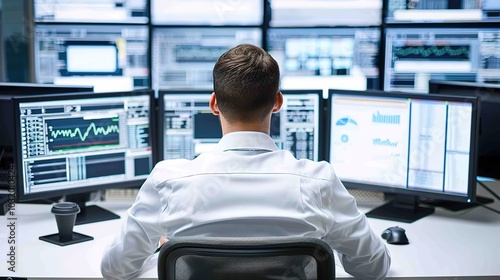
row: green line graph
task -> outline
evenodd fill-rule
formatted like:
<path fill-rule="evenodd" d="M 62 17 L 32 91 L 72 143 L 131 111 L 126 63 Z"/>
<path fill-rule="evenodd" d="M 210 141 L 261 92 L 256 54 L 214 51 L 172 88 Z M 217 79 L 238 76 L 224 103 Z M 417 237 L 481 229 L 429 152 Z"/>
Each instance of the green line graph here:
<path fill-rule="evenodd" d="M 115 117 L 111 118 L 89 119 L 80 118 L 58 119 L 46 120 L 48 146 L 49 150 L 58 151 L 80 149 L 87 149 L 104 148 L 112 146 L 116 146 L 120 144 L 120 129 L 118 118 Z"/>
<path fill-rule="evenodd" d="M 97 127 L 95 123 L 91 122 L 84 133 L 77 127 L 73 129 L 58 129 L 50 131 L 50 136 L 55 139 L 61 136 L 64 137 L 74 138 L 78 136 L 83 143 L 86 140 L 90 133 L 95 136 L 102 135 L 106 136 L 111 133 L 119 133 L 119 125 L 109 125 L 105 127 Z"/>
<path fill-rule="evenodd" d="M 405 46 L 403 47 L 394 47 L 394 55 L 398 57 L 469 57 L 469 46 L 434 46 Z"/>

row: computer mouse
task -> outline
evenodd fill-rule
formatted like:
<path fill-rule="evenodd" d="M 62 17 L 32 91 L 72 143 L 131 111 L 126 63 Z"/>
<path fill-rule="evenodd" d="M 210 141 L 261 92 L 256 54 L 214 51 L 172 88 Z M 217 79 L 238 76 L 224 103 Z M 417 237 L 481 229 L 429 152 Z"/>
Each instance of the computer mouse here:
<path fill-rule="evenodd" d="M 409 241 L 403 228 L 396 226 L 394 227 L 390 227 L 385 230 L 384 231 L 381 236 L 384 239 L 386 239 L 388 244 L 392 244 L 401 245 L 409 244 Z"/>

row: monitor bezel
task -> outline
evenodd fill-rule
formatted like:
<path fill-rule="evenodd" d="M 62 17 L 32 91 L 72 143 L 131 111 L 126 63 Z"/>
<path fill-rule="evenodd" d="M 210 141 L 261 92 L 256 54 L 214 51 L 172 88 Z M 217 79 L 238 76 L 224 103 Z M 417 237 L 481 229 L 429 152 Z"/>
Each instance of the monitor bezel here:
<path fill-rule="evenodd" d="M 158 161 L 164 160 L 164 132 L 164 105 L 165 107 L 164 96 L 168 94 L 205 94 L 210 95 L 215 92 L 211 90 L 190 90 L 182 89 L 178 90 L 172 89 L 160 89 L 158 92 L 158 119 L 157 123 L 158 135 Z M 318 161 L 326 160 L 325 146 L 326 142 L 323 136 L 323 131 L 325 131 L 325 126 L 324 115 L 326 111 L 324 106 L 323 89 L 317 89 L 305 90 L 299 89 L 301 90 L 279 90 L 284 94 L 288 95 L 299 94 L 318 94 L 319 109 L 321 110 L 318 114 L 318 152 L 317 150 L 318 157 Z"/>
<path fill-rule="evenodd" d="M 413 196 L 419 198 L 425 198 L 468 203 L 476 201 L 476 182 L 478 138 L 479 118 L 480 104 L 478 98 L 472 97 L 468 98 L 446 95 L 442 95 L 438 96 L 418 93 L 396 92 L 390 92 L 378 90 L 354 91 L 330 89 L 327 104 L 327 112 L 326 118 L 328 122 L 326 131 L 327 137 L 326 152 L 328 157 L 327 161 L 330 161 L 330 155 L 332 115 L 332 102 L 334 94 L 348 96 L 362 96 L 369 97 L 374 96 L 394 98 L 401 98 L 416 99 L 458 102 L 467 102 L 472 104 L 471 127 L 472 134 L 470 144 L 469 171 L 469 179 L 467 193 L 463 195 L 452 193 L 436 192 L 428 190 L 414 189 L 404 189 L 390 186 L 356 182 L 345 180 L 341 180 L 346 188 L 371 191 L 382 192 L 388 194 Z"/>
<path fill-rule="evenodd" d="M 67 85 L 46 84 L 40 83 L 16 83 L 0 82 L 0 95 L 7 95 L 12 96 L 23 95 L 46 94 L 52 94 L 67 93 L 80 92 L 84 93 L 89 92 L 93 92 L 94 87 L 89 85 L 88 86 L 80 85 L 75 86 Z"/>
<path fill-rule="evenodd" d="M 28 194 L 24 193 L 24 188 L 22 156 L 21 145 L 17 139 L 21 139 L 21 129 L 19 103 L 29 102 L 52 101 L 57 99 L 62 100 L 73 100 L 91 98 L 101 98 L 127 96 L 136 96 L 141 95 L 148 96 L 150 104 L 150 114 L 149 118 L 150 124 L 150 144 L 152 152 L 152 167 L 156 163 L 155 150 L 154 115 L 154 103 L 154 91 L 149 89 L 142 89 L 130 91 L 97 93 L 91 92 L 67 93 L 55 95 L 51 94 L 20 96 L 13 97 L 13 112 L 15 141 L 13 154 L 16 173 L 16 202 L 28 202 L 32 200 L 44 199 L 56 197 L 63 195 L 68 195 L 86 193 L 113 188 L 129 188 L 140 187 L 146 179 L 138 179 L 126 181 L 122 181 L 113 183 L 104 183 L 74 188 Z"/>

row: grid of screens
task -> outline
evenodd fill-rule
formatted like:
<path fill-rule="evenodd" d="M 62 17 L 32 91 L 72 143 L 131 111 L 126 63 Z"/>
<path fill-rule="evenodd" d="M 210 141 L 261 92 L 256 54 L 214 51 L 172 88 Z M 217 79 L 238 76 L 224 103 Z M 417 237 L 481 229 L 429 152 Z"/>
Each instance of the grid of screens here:
<path fill-rule="evenodd" d="M 361 92 L 332 91 L 329 101 L 330 111 L 330 127 L 329 160 L 339 177 L 347 187 L 365 188 L 392 193 L 412 194 L 467 202 L 475 199 L 475 157 L 477 129 L 477 98 L 449 97 L 401 93 Z"/>
<path fill-rule="evenodd" d="M 496 179 L 500 178 L 500 122 L 500 85 L 496 85 L 476 83 L 460 82 L 431 80 L 429 84 L 429 93 L 434 94 L 447 95 L 479 97 L 481 101 L 480 120 L 478 144 L 478 160 L 477 175 Z"/>
<path fill-rule="evenodd" d="M 98 187 L 117 185 L 124 187 L 145 179 L 152 169 L 153 159 L 150 132 L 150 121 L 152 90 L 137 94 L 123 93 L 106 97 L 74 95 L 70 98 L 50 96 L 45 98 L 29 97 L 19 100 L 16 106 L 18 111 L 17 125 L 20 132 L 18 140 L 20 147 L 18 156 L 23 189 L 17 192 L 20 200 L 45 197 L 51 192 L 55 196 L 67 193 L 79 193 L 89 188 L 94 189 Z"/>
<path fill-rule="evenodd" d="M 234 1 L 212 0 L 151 0 L 151 9 L 152 23 L 159 25 L 210 25 L 214 26 L 219 25 L 247 25 L 259 26 L 263 24 L 264 2 L 261 0 L 238 0 Z"/>
<path fill-rule="evenodd" d="M 487 22 L 500 22 L 500 2 L 497 0 L 388 0 L 387 9 L 387 15 L 386 22 L 390 23 L 405 22 L 413 23 L 430 22 L 476 22 L 480 21 Z"/>
<path fill-rule="evenodd" d="M 149 87 L 148 42 L 148 28 L 143 26 L 95 25 L 37 25 L 35 29 L 35 71 L 37 83 L 51 83 L 63 85 L 89 85 L 94 86 L 94 91 L 98 92 L 128 90 L 143 87 Z"/>
<path fill-rule="evenodd" d="M 262 33 L 260 28 L 225 28 L 156 28 L 153 34 L 152 61 L 153 65 L 152 70 L 153 89 L 185 88 L 194 89 L 212 89 L 213 85 L 212 71 L 216 61 L 224 52 L 237 45 L 243 43 L 247 43 L 259 46 L 262 46 Z"/>
<path fill-rule="evenodd" d="M 192 159 L 203 152 L 212 150 L 222 136 L 222 131 L 218 117 L 212 114 L 209 106 L 209 102 L 212 92 L 208 91 L 160 91 L 160 113 L 159 130 L 162 132 L 160 150 L 164 159 L 172 159 L 183 158 Z M 308 91 L 282 91 L 284 96 L 284 103 L 280 111 L 272 115 L 270 134 L 279 149 L 285 149 L 291 152 L 298 158 L 305 158 L 317 161 L 320 155 L 320 115 L 322 111 L 322 94 L 320 90 L 310 90 Z"/>
<path fill-rule="evenodd" d="M 275 27 L 292 26 L 366 26 L 381 25 L 382 0 L 306 0 L 271 0 L 271 7 L 272 15 L 270 25 Z"/>
<path fill-rule="evenodd" d="M 122 23 L 148 23 L 148 14 L 147 0 L 57 0 L 33 0 L 34 10 L 34 20 L 37 22 L 84 22 L 88 23 L 99 22 Z"/>
<path fill-rule="evenodd" d="M 380 33 L 378 28 L 289 28 L 270 28 L 267 33 L 268 52 L 274 57 L 280 66 L 281 74 L 281 88 L 286 89 L 303 89 L 312 85 L 326 91 L 331 88 L 358 90 L 373 89 L 379 89 L 379 81 L 378 60 Z"/>
<path fill-rule="evenodd" d="M 430 79 L 494 83 L 500 83 L 500 30 L 495 28 L 389 28 L 386 31 L 385 67 L 384 90 L 391 91 L 398 90 L 420 92 L 428 92 L 428 83 Z"/>

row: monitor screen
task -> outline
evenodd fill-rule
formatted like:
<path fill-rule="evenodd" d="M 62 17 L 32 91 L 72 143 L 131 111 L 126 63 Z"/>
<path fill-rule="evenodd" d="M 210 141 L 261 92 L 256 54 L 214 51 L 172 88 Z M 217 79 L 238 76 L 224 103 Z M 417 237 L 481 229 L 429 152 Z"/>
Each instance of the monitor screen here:
<path fill-rule="evenodd" d="M 387 7 L 387 12 L 386 23 L 411 23 L 434 22 L 500 22 L 500 2 L 497 0 L 388 0 Z"/>
<path fill-rule="evenodd" d="M 457 81 L 500 83 L 500 67 L 498 62 L 500 58 L 498 47 L 500 40 L 500 30 L 496 28 L 387 28 L 386 33 L 384 90 L 391 91 L 402 91 L 428 93 L 428 83 L 430 79 Z"/>
<path fill-rule="evenodd" d="M 87 42 L 74 41 L 65 43 L 65 52 L 63 55 L 65 62 L 65 67 L 59 71 L 62 76 L 79 75 L 122 75 L 122 69 L 119 68 L 118 63 L 118 49 L 115 42 Z"/>
<path fill-rule="evenodd" d="M 271 0 L 271 18 L 270 25 L 274 27 L 297 26 L 369 26 L 380 25 L 382 21 L 382 0 Z"/>
<path fill-rule="evenodd" d="M 198 0 L 151 0 L 151 20 L 153 24 L 160 25 L 209 25 L 216 26 L 227 25 L 258 26 L 262 25 L 264 17 L 264 0 L 258 0 L 230 1 Z"/>
<path fill-rule="evenodd" d="M 476 170 L 476 156 L 478 125 L 478 98 L 469 97 L 438 96 L 424 94 L 348 91 L 331 90 L 328 103 L 330 112 L 329 137 L 329 160 L 339 178 L 348 187 L 379 191 L 400 195 L 409 199 L 410 209 L 396 209 L 399 201 L 384 206 L 392 206 L 386 214 L 392 218 L 416 218 L 421 208 L 415 208 L 415 200 L 419 197 L 432 198 L 467 203 L 475 201 Z M 423 212 L 431 208 L 421 207 Z M 396 217 L 399 213 L 404 217 Z"/>
<path fill-rule="evenodd" d="M 97 1 L 81 0 L 33 0 L 34 14 L 34 22 L 49 22 L 102 23 L 148 23 L 148 11 L 147 0 L 101 0 Z"/>
<path fill-rule="evenodd" d="M 311 85 L 324 89 L 326 97 L 329 88 L 357 90 L 379 89 L 378 51 L 379 47 L 380 31 L 376 28 L 270 28 L 267 33 L 267 50 L 277 61 L 280 66 L 281 74 L 281 88 L 286 89 L 306 89 Z"/>
<path fill-rule="evenodd" d="M 17 166 L 18 181 L 17 188 L 17 197 L 20 202 L 65 195 L 83 193 L 110 188 L 139 187 L 149 174 L 154 163 L 152 150 L 154 137 L 150 128 L 153 92 L 149 90 L 140 91 L 108 93 L 44 95 L 17 97 L 11 102 L 15 116 L 14 153 L 14 162 Z"/>
<path fill-rule="evenodd" d="M 500 179 L 500 109 L 500 85 L 476 83 L 430 80 L 429 85 L 429 93 L 443 95 L 468 96 L 472 96 L 477 97 L 481 100 L 480 123 L 479 127 L 477 176 Z"/>
<path fill-rule="evenodd" d="M 148 28 L 144 26 L 98 25 L 39 25 L 35 26 L 34 42 L 35 46 L 35 74 L 37 83 L 51 83 L 63 85 L 89 85 L 94 86 L 94 91 L 98 92 L 119 91 L 128 91 L 137 88 L 144 88 L 149 87 L 148 36 Z"/>
<path fill-rule="evenodd" d="M 153 89 L 176 89 L 180 88 L 206 90 L 211 90 L 213 86 L 212 73 L 215 63 L 222 54 L 231 48 L 239 44 L 245 43 L 262 46 L 262 32 L 260 28 L 229 28 L 225 27 L 199 28 L 156 28 L 153 30 L 152 53 L 152 71 Z"/>
<path fill-rule="evenodd" d="M 212 91 L 168 91 L 160 90 L 160 110 L 159 129 L 162 133 L 161 138 L 160 150 L 162 154 L 162 159 L 176 159 L 180 158 L 193 159 L 201 153 L 212 150 L 222 137 L 222 131 L 218 117 L 212 114 L 209 104 Z M 322 95 L 321 90 L 298 90 L 296 91 L 282 91 L 284 98 L 284 103 L 280 111 L 272 115 L 270 133 L 278 148 L 290 151 L 295 157 L 316 160 L 322 159 L 321 147 L 322 143 L 321 132 Z"/>

